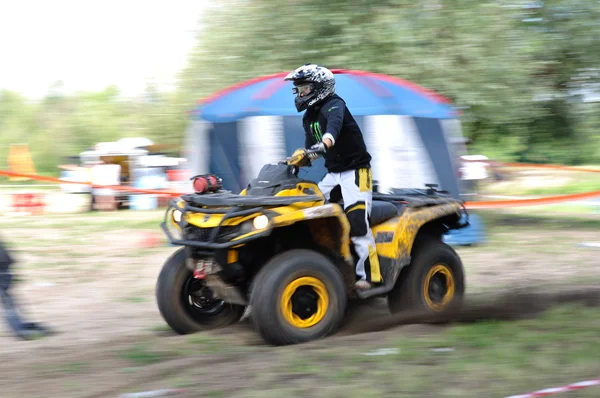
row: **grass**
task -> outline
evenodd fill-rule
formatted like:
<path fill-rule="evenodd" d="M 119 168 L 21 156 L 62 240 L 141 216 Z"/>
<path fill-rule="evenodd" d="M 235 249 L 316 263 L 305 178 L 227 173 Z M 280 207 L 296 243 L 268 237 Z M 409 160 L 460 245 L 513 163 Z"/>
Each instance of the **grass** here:
<path fill-rule="evenodd" d="M 286 367 L 291 373 L 298 374 L 319 374 L 322 370 L 321 366 L 315 361 L 306 361 L 307 358 L 303 356 L 298 353 L 295 353 L 295 357 L 290 361 Z"/>
<path fill-rule="evenodd" d="M 113 258 L 118 262 L 127 257 L 131 263 L 142 264 L 149 254 L 173 251 L 172 247 L 166 246 L 167 241 L 159 225 L 164 210 L 146 212 L 122 211 L 117 213 L 109 212 L 97 212 L 86 214 L 72 214 L 18 217 L 0 217 L 0 230 L 4 232 L 0 237 L 8 249 L 14 252 L 15 260 L 25 268 L 64 270 L 72 273 L 80 273 L 84 270 L 97 270 L 109 267 Z M 148 248 L 141 245 L 148 233 L 157 239 L 157 246 Z M 131 302 L 145 302 L 143 297 L 129 297 L 122 299 Z M 90 264 L 91 259 L 98 260 Z"/>
<path fill-rule="evenodd" d="M 128 297 L 124 297 L 117 300 L 118 301 L 122 302 L 135 303 L 143 303 L 149 301 L 149 299 L 148 297 L 140 296 L 130 296 Z"/>
<path fill-rule="evenodd" d="M 186 344 L 180 352 L 187 356 L 191 355 L 212 354 L 221 354 L 225 355 L 234 352 L 231 348 L 231 343 L 212 334 L 207 334 L 200 332 L 185 336 Z"/>
<path fill-rule="evenodd" d="M 41 182 L 32 180 L 26 181 L 11 181 L 4 177 L 0 175 L 0 193 L 3 191 L 11 191 L 24 190 L 31 191 L 29 190 L 50 191 L 59 192 L 60 188 L 59 184 L 52 183 L 48 182 Z"/>
<path fill-rule="evenodd" d="M 17 217 L 3 217 L 0 225 L 4 228 L 21 228 L 38 227 L 62 229 L 77 229 L 82 232 L 91 230 L 96 231 L 108 229 L 147 229 L 160 230 L 160 224 L 163 220 L 165 208 L 160 210 L 145 211 L 121 210 L 117 212 L 91 212 L 80 214 L 57 214 L 21 216 Z"/>
<path fill-rule="evenodd" d="M 558 214 L 556 213 L 565 214 L 586 214 L 595 213 L 600 215 L 600 198 L 598 204 L 581 204 L 577 203 L 569 204 L 557 204 L 541 206 L 530 206 L 529 211 L 533 213 L 551 213 Z"/>
<path fill-rule="evenodd" d="M 118 369 L 137 374 L 144 373 L 145 366 L 173 359 L 197 357 L 199 365 L 178 371 L 176 381 L 171 374 L 152 381 L 165 387 L 187 384 L 208 396 L 275 396 L 356 397 L 383 396 L 406 397 L 501 397 L 598 377 L 600 309 L 569 305 L 554 308 L 536 319 L 516 321 L 481 321 L 476 323 L 455 325 L 419 335 L 404 333 L 405 328 L 289 347 L 248 346 L 243 336 L 201 332 L 187 336 L 152 334 L 141 342 L 122 349 L 112 348 Z M 46 217 L 4 218 L 0 220 L 0 228 L 7 230 L 5 243 L 22 250 L 17 256 L 28 267 L 44 269 L 44 279 L 65 278 L 87 273 L 101 265 L 109 267 L 109 278 L 129 278 L 125 272 L 147 264 L 155 252 L 135 249 L 125 239 L 134 233 L 151 230 L 159 233 L 162 210 L 150 212 L 93 213 L 89 215 L 66 215 Z M 475 211 L 483 220 L 489 240 L 484 246 L 459 249 L 472 274 L 478 266 L 482 275 L 493 270 L 474 261 L 488 258 L 498 264 L 514 267 L 511 260 L 538 253 L 556 253 L 551 258 L 564 264 L 584 251 L 572 249 L 581 236 L 591 236 L 600 229 L 600 217 L 590 216 L 587 208 L 557 205 L 495 211 Z M 91 357 L 58 364 L 42 372 L 45 377 L 71 379 L 76 375 L 83 377 L 106 365 Z M 117 299 L 153 307 L 151 294 L 146 296 L 141 286 Z M 593 387 L 571 395 L 579 397 L 600 396 L 600 387 Z M 145 331 L 162 332 L 171 330 L 156 317 L 155 327 L 144 326 Z M 366 356 L 367 351 L 395 348 L 389 355 Z M 496 275 L 487 276 L 492 279 L 488 288 L 498 290 L 501 284 Z M 579 269 L 576 274 L 586 283 L 591 281 Z M 61 239 L 71 239 L 71 245 L 61 245 Z M 111 261 L 120 257 L 127 259 L 115 265 Z M 434 352 L 434 348 L 451 348 L 445 352 Z M 165 254 L 174 251 L 169 247 L 162 247 Z M 567 276 L 561 276 L 558 282 L 565 283 Z M 521 272 L 514 268 L 502 268 L 512 272 Z M 114 241 L 106 238 L 112 234 L 117 237 Z M 523 283 L 533 283 L 524 277 Z M 481 254 L 497 256 L 492 259 Z M 509 263 L 500 262 L 508 257 Z"/>
<path fill-rule="evenodd" d="M 145 344 L 139 343 L 125 350 L 120 353 L 120 357 L 130 362 L 136 366 L 143 366 L 163 361 L 168 359 L 168 355 L 162 352 L 151 350 Z"/>
<path fill-rule="evenodd" d="M 153 326 L 149 328 L 149 331 L 156 333 L 159 333 L 172 332 L 172 330 L 169 325 L 165 323 L 161 323 Z"/>
<path fill-rule="evenodd" d="M 192 345 L 199 346 L 217 346 L 218 344 L 218 340 L 211 336 L 201 333 L 195 333 L 187 336 L 187 342 Z"/>
<path fill-rule="evenodd" d="M 554 170 L 528 170 L 526 171 L 533 174 L 526 175 L 524 170 L 522 169 L 509 176 L 506 180 L 498 182 L 489 182 L 482 185 L 481 192 L 487 194 L 507 195 L 518 196 L 535 196 L 558 195 L 573 194 L 582 193 L 600 190 L 600 173 L 577 172 Z"/>
<path fill-rule="evenodd" d="M 333 365 L 321 363 L 319 357 L 306 358 L 306 363 L 301 370 L 315 374 L 321 379 L 320 386 L 335 386 L 337 392 L 357 396 L 370 385 L 369 393 L 375 396 L 452 396 L 475 397 L 522 393 L 541 388 L 597 377 L 598 354 L 600 350 L 600 342 L 597 338 L 597 332 L 600 328 L 600 309 L 573 305 L 553 309 L 537 319 L 509 322 L 489 321 L 453 327 L 439 334 L 382 341 L 376 338 L 370 349 L 395 347 L 399 353 L 376 357 L 363 356 L 366 347 L 352 347 L 332 349 L 338 355 Z M 448 352 L 434 352 L 431 348 L 450 347 L 455 350 Z M 595 390 L 590 396 L 597 396 L 600 392 Z M 292 371 L 301 365 L 293 364 Z"/>
<path fill-rule="evenodd" d="M 65 373 L 81 373 L 85 370 L 88 365 L 88 364 L 81 362 L 71 362 L 66 364 L 65 364 L 61 370 Z"/>
<path fill-rule="evenodd" d="M 559 186 L 554 186 L 529 188 L 525 187 L 521 188 L 515 188 L 510 190 L 510 194 L 515 195 L 533 196 L 542 195 L 562 195 L 583 193 L 595 191 L 600 191 L 600 178 L 593 178 L 589 180 L 579 181 L 575 181 Z"/>
<path fill-rule="evenodd" d="M 562 230 L 567 229 L 600 230 L 600 217 L 590 217 L 589 214 L 570 213 L 558 215 L 553 212 L 548 210 L 534 212 L 528 211 L 524 210 L 496 211 L 476 211 L 470 212 L 481 217 L 489 233 L 515 232 L 515 229 L 522 230 L 526 229 L 535 230 Z"/>
<path fill-rule="evenodd" d="M 204 379 L 213 380 L 209 385 L 194 378 L 198 370 L 189 369 L 176 376 L 182 380 L 189 380 L 189 390 L 201 389 L 209 396 L 229 396 L 234 392 L 243 396 L 283 396 L 288 393 L 294 396 L 339 397 L 387 396 L 400 397 L 499 397 L 524 393 L 598 377 L 598 354 L 600 347 L 597 332 L 600 328 L 600 308 L 572 304 L 555 307 L 537 318 L 517 321 L 502 321 L 492 320 L 443 327 L 438 330 L 420 334 L 403 335 L 403 329 L 361 335 L 358 341 L 323 340 L 317 343 L 288 347 L 263 347 L 250 355 L 245 352 L 243 342 L 235 342 L 226 338 L 199 333 L 181 338 L 173 344 L 182 348 L 208 345 L 228 346 L 228 353 L 217 351 L 199 354 L 199 362 L 204 354 L 207 362 L 202 371 Z M 136 348 L 126 356 L 140 365 L 158 360 L 148 355 L 146 349 Z M 597 386 L 577 393 L 576 397 L 596 397 L 600 392 Z M 244 378 L 215 381 L 224 374 L 236 374 Z M 390 354 L 367 357 L 366 353 L 387 349 Z"/>

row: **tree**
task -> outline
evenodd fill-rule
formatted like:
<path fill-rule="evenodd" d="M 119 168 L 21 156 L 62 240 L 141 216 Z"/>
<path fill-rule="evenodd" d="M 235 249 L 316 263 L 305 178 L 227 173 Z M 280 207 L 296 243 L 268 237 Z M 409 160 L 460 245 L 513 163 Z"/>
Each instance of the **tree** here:
<path fill-rule="evenodd" d="M 464 110 L 463 124 L 466 134 L 480 147 L 503 159 L 554 161 L 557 154 L 549 154 L 546 142 L 558 142 L 563 149 L 566 141 L 577 140 L 584 145 L 589 132 L 582 132 L 577 109 L 564 95 L 571 81 L 582 69 L 599 63 L 598 39 L 599 3 L 557 0 L 532 8 L 518 2 L 459 0 L 450 1 L 436 0 L 417 2 L 390 0 L 377 2 L 358 0 L 304 1 L 248 0 L 244 1 L 228 1 L 212 10 L 205 21 L 188 66 L 181 76 L 181 90 L 190 102 L 235 82 L 274 72 L 289 71 L 306 62 L 318 63 L 334 68 L 364 69 L 393 75 L 414 81 L 451 98 L 456 106 Z M 587 156 L 563 153 L 562 162 L 576 162 L 593 155 L 588 151 Z M 543 14 L 543 23 L 536 26 L 527 21 Z M 550 94 L 554 102 L 534 100 Z"/>

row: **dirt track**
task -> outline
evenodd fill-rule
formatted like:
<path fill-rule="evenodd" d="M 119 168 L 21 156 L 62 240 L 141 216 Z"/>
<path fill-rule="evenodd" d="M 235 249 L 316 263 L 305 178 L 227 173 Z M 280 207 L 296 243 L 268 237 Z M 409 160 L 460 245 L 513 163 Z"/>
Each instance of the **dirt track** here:
<path fill-rule="evenodd" d="M 275 358 L 303 356 L 307 352 L 333 348 L 340 350 L 366 350 L 373 342 L 402 336 L 432 333 L 449 326 L 415 325 L 429 321 L 416 315 L 392 317 L 388 314 L 383 301 L 377 300 L 361 309 L 337 335 L 325 340 L 297 347 L 272 348 L 264 346 L 246 321 L 227 330 L 200 335 L 190 349 L 188 336 L 175 336 L 167 331 L 155 305 L 153 289 L 161 264 L 175 248 L 166 246 L 150 249 L 139 248 L 143 230 L 127 231 L 116 224 L 97 226 L 92 223 L 69 227 L 32 222 L 29 226 L 3 228 L 3 239 L 18 242 L 15 256 L 19 262 L 18 275 L 22 280 L 15 291 L 28 316 L 51 326 L 58 333 L 50 338 L 29 342 L 17 341 L 0 325 L 0 385 L 10 387 L 1 397 L 68 397 L 113 397 L 133 387 L 165 388 L 165 383 L 182 384 L 182 379 L 210 389 L 218 389 L 225 396 L 233 396 L 243 388 L 254 385 L 257 390 L 270 383 L 302 382 L 296 374 L 293 378 L 286 369 L 274 369 Z M 509 319 L 533 315 L 557 302 L 581 299 L 589 304 L 600 304 L 600 290 L 589 281 L 599 281 L 598 249 L 576 248 L 578 242 L 598 240 L 598 230 L 568 222 L 568 234 L 561 228 L 533 227 L 529 224 L 507 229 L 501 223 L 487 246 L 458 249 L 467 269 L 468 301 L 464 311 L 453 320 L 468 322 L 480 319 Z M 153 362 L 146 351 L 164 353 L 162 360 Z M 522 295 L 529 285 L 537 288 Z M 237 375 L 234 380 L 223 375 Z M 151 214 L 136 217 L 156 217 Z M 558 291 L 557 283 L 564 285 Z"/>
<path fill-rule="evenodd" d="M 249 396 L 245 394 L 236 395 L 240 389 L 253 388 L 259 391 L 269 389 L 261 377 L 262 373 L 277 374 L 275 381 L 279 383 L 301 383 L 302 376 L 285 369 L 274 368 L 273 361 L 279 361 L 282 356 L 291 358 L 329 352 L 331 348 L 366 351 L 377 341 L 432 334 L 452 326 L 428 324 L 432 319 L 415 314 L 388 316 L 384 300 L 377 300 L 359 309 L 345 327 L 328 339 L 299 346 L 274 348 L 266 346 L 257 338 L 248 322 L 243 322 L 224 331 L 205 333 L 209 345 L 212 337 L 219 348 L 214 352 L 201 344 L 199 352 L 132 369 L 125 361 L 114 354 L 120 350 L 126 350 L 136 343 L 148 342 L 158 350 L 176 347 L 183 337 L 164 331 L 125 333 L 119 332 L 86 342 L 67 342 L 66 336 L 57 336 L 45 341 L 15 344 L 13 348 L 21 347 L 4 356 L 4 364 L 0 366 L 0 383 L 8 387 L 12 395 L 1 395 L 7 397 L 38 396 L 115 397 L 133 387 L 143 386 L 143 390 L 165 389 L 165 384 L 187 379 L 187 387 L 196 387 L 177 396 L 196 397 L 200 388 L 219 391 L 218 396 Z M 508 292 L 493 298 L 480 296 L 472 298 L 471 302 L 450 320 L 460 322 L 472 322 L 482 320 L 520 319 L 534 316 L 556 304 L 578 302 L 588 305 L 600 305 L 600 288 L 596 287 L 574 291 L 521 294 L 517 292 Z M 86 370 L 68 369 L 90 362 Z M 230 345 L 231 352 L 222 351 L 225 345 Z M 231 379 L 222 375 L 238 375 Z M 66 332 L 70 335 L 80 333 Z"/>

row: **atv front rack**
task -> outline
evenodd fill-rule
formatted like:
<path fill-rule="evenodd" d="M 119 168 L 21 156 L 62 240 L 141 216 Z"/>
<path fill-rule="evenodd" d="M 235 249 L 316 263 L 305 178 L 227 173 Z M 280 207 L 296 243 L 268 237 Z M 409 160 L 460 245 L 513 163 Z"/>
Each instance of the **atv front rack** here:
<path fill-rule="evenodd" d="M 172 244 L 177 245 L 189 246 L 214 251 L 240 245 L 245 243 L 262 237 L 267 236 L 271 233 L 271 229 L 268 228 L 263 231 L 255 233 L 248 237 L 227 242 L 217 242 L 220 233 L 224 227 L 223 222 L 231 218 L 251 215 L 264 210 L 263 206 L 248 208 L 240 208 L 240 206 L 231 207 L 230 209 L 216 209 L 202 208 L 190 205 L 185 201 L 181 207 L 176 200 L 171 200 L 168 208 L 166 212 L 164 221 L 161 223 L 161 227 Z M 202 213 L 208 216 L 214 214 L 224 214 L 218 225 L 212 229 L 206 241 L 201 241 L 185 239 L 185 234 L 186 228 L 189 224 L 185 219 L 185 214 L 189 212 Z M 173 208 L 181 213 L 179 222 L 173 219 L 171 222 L 175 222 L 182 231 L 182 239 L 175 238 L 167 226 L 167 223 L 171 208 Z"/>
<path fill-rule="evenodd" d="M 316 195 L 282 196 L 278 197 L 274 196 L 244 196 L 228 193 L 220 193 L 204 195 L 194 194 L 185 194 L 180 197 L 187 203 L 191 203 L 197 206 L 222 206 L 226 207 L 231 206 L 288 206 L 300 202 L 314 202 L 324 199 L 320 196 Z M 203 213 L 208 209 L 201 209 Z"/>
<path fill-rule="evenodd" d="M 299 202 L 313 202 L 322 200 L 322 196 L 314 195 L 290 196 L 277 197 L 269 196 L 241 196 L 226 192 L 218 192 L 211 194 L 186 194 L 181 196 L 183 204 L 179 204 L 177 200 L 171 200 L 161 227 L 172 244 L 188 246 L 215 251 L 236 246 L 267 236 L 272 232 L 270 228 L 255 233 L 247 237 L 226 242 L 218 242 L 219 235 L 225 227 L 222 222 L 232 218 L 251 215 L 263 211 L 272 206 L 289 206 Z M 185 221 L 185 214 L 189 212 L 200 213 L 208 216 L 214 214 L 224 214 L 218 226 L 212 228 L 208 237 L 202 240 L 186 239 L 185 230 L 190 224 Z M 182 213 L 179 221 L 171 220 L 179 226 L 182 232 L 182 239 L 175 238 L 167 226 L 167 218 L 172 207 Z"/>

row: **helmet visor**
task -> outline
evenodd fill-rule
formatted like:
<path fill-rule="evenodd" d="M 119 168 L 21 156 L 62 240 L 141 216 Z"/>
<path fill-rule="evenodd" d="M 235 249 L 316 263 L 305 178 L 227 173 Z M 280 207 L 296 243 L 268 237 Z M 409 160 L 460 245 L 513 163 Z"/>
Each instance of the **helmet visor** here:
<path fill-rule="evenodd" d="M 304 84 L 300 84 L 295 86 L 292 90 L 293 93 L 299 96 L 305 96 L 311 93 L 313 88 L 313 84 L 311 83 L 306 83 Z"/>

